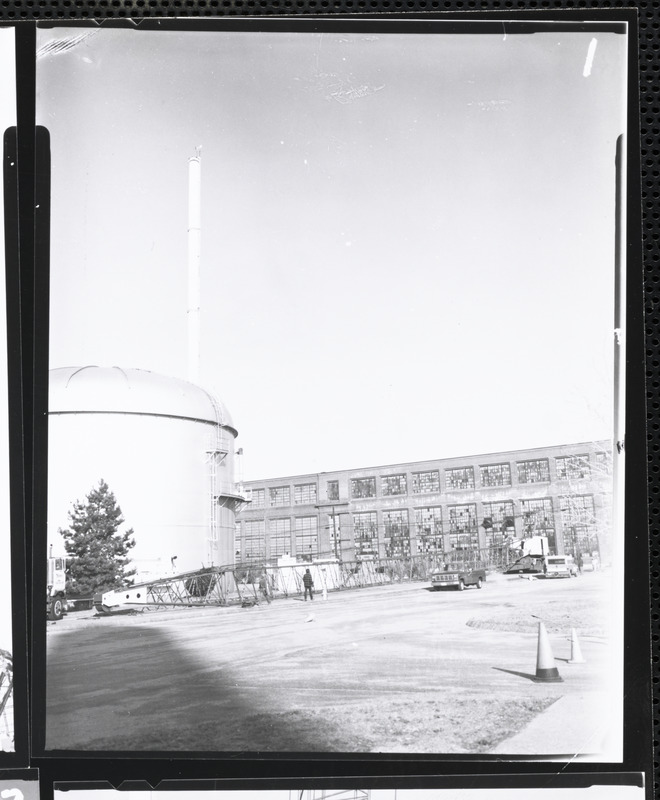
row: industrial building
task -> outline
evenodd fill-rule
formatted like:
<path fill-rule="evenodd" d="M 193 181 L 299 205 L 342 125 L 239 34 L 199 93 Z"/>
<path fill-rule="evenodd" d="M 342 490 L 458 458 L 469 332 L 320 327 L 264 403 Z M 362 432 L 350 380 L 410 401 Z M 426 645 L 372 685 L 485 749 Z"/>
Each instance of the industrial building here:
<path fill-rule="evenodd" d="M 285 554 L 306 561 L 335 557 L 344 561 L 403 557 L 498 547 L 529 536 L 547 536 L 550 551 L 559 554 L 600 553 L 601 559 L 609 559 L 612 491 L 612 450 L 610 441 L 593 442 L 292 476 L 245 482 L 244 487 L 250 502 L 241 510 L 236 523 L 235 548 L 237 561 L 267 560 L 272 563 Z"/>

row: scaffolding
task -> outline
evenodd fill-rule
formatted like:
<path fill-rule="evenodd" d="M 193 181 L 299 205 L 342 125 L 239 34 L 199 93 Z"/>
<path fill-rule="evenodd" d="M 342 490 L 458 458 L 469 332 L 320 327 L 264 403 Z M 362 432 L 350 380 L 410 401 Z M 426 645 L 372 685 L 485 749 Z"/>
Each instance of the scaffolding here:
<path fill-rule="evenodd" d="M 417 582 L 430 581 L 432 573 L 448 564 L 468 569 L 504 570 L 518 558 L 518 552 L 505 546 L 480 550 L 470 550 L 402 557 L 379 558 L 345 561 L 334 558 L 320 559 L 277 565 L 261 558 L 222 567 L 210 567 L 109 592 L 95 599 L 95 608 L 102 613 L 111 613 L 118 607 L 193 607 L 238 605 L 249 606 L 279 598 L 296 598 L 304 595 L 303 575 L 309 569 L 313 577 L 315 594 Z"/>

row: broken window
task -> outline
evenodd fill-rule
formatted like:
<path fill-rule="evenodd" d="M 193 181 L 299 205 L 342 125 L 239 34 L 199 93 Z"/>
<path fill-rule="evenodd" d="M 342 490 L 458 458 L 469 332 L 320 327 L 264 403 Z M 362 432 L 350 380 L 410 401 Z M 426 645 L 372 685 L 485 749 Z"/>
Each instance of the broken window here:
<path fill-rule="evenodd" d="M 440 506 L 434 507 L 418 508 L 414 510 L 415 518 L 415 525 L 417 540 L 417 547 L 419 552 L 442 552 L 443 548 L 442 533 L 442 510 Z"/>
<path fill-rule="evenodd" d="M 440 484 L 439 471 L 436 470 L 414 473 L 412 474 L 412 490 L 414 494 L 422 493 L 439 492 L 440 490 Z"/>
<path fill-rule="evenodd" d="M 368 477 L 366 478 L 357 478 L 351 479 L 351 496 L 356 499 L 374 497 L 376 496 L 376 481 L 375 477 Z"/>
<path fill-rule="evenodd" d="M 480 473 L 481 485 L 484 487 L 511 486 L 511 471 L 509 463 L 497 464 L 480 466 Z"/>
<path fill-rule="evenodd" d="M 377 512 L 361 512 L 353 514 L 353 525 L 356 556 L 378 556 Z"/>
<path fill-rule="evenodd" d="M 400 475 L 382 476 L 381 481 L 381 491 L 383 496 L 403 495 L 407 494 L 407 487 L 406 474 Z"/>
<path fill-rule="evenodd" d="M 575 480 L 590 478 L 590 472 L 589 457 L 587 453 L 582 455 L 564 456 L 555 458 L 557 478 L 561 480 Z"/>
<path fill-rule="evenodd" d="M 458 549 L 472 549 L 478 547 L 478 530 L 476 510 L 476 504 L 462 504 L 449 507 L 449 539 L 452 547 Z"/>
<path fill-rule="evenodd" d="M 518 481 L 521 483 L 528 483 L 549 482 L 550 478 L 549 471 L 549 463 L 548 458 L 517 462 L 518 474 Z"/>
<path fill-rule="evenodd" d="M 446 484 L 447 490 L 465 489 L 474 488 L 474 471 L 472 467 L 446 469 Z"/>
<path fill-rule="evenodd" d="M 384 535 L 386 550 L 386 555 L 390 557 L 398 557 L 410 555 L 410 545 L 408 509 L 398 509 L 400 510 L 383 511 Z"/>
<path fill-rule="evenodd" d="M 487 547 L 491 547 L 501 545 L 509 535 L 513 535 L 515 531 L 514 516 L 514 505 L 512 501 L 483 502 L 483 517 L 482 526 L 485 530 Z"/>

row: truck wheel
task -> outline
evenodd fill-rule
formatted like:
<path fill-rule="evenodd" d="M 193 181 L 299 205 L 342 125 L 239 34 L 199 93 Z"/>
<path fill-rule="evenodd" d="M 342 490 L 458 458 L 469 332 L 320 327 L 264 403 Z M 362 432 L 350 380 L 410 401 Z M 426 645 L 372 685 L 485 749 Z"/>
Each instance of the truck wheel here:
<path fill-rule="evenodd" d="M 476 585 L 478 589 L 481 589 L 483 584 L 483 581 L 481 577 L 479 577 L 477 581 Z"/>
<path fill-rule="evenodd" d="M 463 579 L 460 579 L 458 585 L 458 589 L 459 591 L 463 591 L 465 589 L 465 585 Z"/>
<path fill-rule="evenodd" d="M 49 619 L 54 621 L 58 621 L 62 619 L 64 612 L 64 606 L 63 602 L 61 598 L 57 597 L 52 600 L 50 607 L 49 615 Z"/>

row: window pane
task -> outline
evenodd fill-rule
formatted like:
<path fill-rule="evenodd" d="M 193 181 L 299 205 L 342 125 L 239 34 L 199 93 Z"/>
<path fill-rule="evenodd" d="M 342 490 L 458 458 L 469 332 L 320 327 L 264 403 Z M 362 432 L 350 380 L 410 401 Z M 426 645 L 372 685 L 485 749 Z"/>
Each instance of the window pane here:
<path fill-rule="evenodd" d="M 518 471 L 518 479 L 520 483 L 528 483 L 549 482 L 549 464 L 548 459 L 533 460 L 520 462 L 517 463 Z"/>
<path fill-rule="evenodd" d="M 280 556 L 291 552 L 291 523 L 289 518 L 270 520 L 269 524 L 270 532 L 270 553 L 271 557 Z"/>
<path fill-rule="evenodd" d="M 328 481 L 327 486 L 327 499 L 332 501 L 339 500 L 339 481 Z"/>
<path fill-rule="evenodd" d="M 298 557 L 310 561 L 318 555 L 318 521 L 316 517 L 297 517 L 295 521 L 296 551 Z"/>
<path fill-rule="evenodd" d="M 235 522 L 234 537 L 234 552 L 237 560 L 241 560 L 240 559 L 242 553 L 241 548 L 241 522 Z"/>
<path fill-rule="evenodd" d="M 413 494 L 421 493 L 440 492 L 440 484 L 439 471 L 435 470 L 425 472 L 413 473 L 412 479 L 413 483 Z"/>
<path fill-rule="evenodd" d="M 244 522 L 242 550 L 243 558 L 248 559 L 264 558 L 265 554 L 265 520 L 253 520 Z"/>
<path fill-rule="evenodd" d="M 353 514 L 353 521 L 355 548 L 357 556 L 378 556 L 377 516 L 376 512 L 361 512 Z"/>
<path fill-rule="evenodd" d="M 472 548 L 478 546 L 478 534 L 476 510 L 476 504 L 463 504 L 449 507 L 449 537 L 451 546 L 458 549 L 465 548 Z"/>
<path fill-rule="evenodd" d="M 441 507 L 429 507 L 427 508 L 419 508 L 414 510 L 415 518 L 415 525 L 417 540 L 417 547 L 419 552 L 442 552 L 443 548 L 442 533 L 442 511 Z"/>
<path fill-rule="evenodd" d="M 539 499 L 522 500 L 521 504 L 522 508 L 522 513 L 523 531 L 528 536 L 547 536 L 550 548 L 556 552 L 556 545 L 554 515 L 551 498 L 541 498 Z"/>
<path fill-rule="evenodd" d="M 341 526 L 342 520 L 340 514 L 336 514 L 328 513 L 328 526 L 331 551 L 333 555 L 338 556 L 342 553 L 344 545 L 346 545 L 346 536 L 342 534 L 342 530 Z"/>
<path fill-rule="evenodd" d="M 472 467 L 466 467 L 446 470 L 446 485 L 448 490 L 459 489 L 465 489 L 474 488 L 474 471 Z"/>
<path fill-rule="evenodd" d="M 490 547 L 501 545 L 509 535 L 513 535 L 515 531 L 514 514 L 514 506 L 512 501 L 499 501 L 495 502 L 483 502 L 483 511 L 484 517 L 481 525 L 485 529 L 487 546 Z"/>
<path fill-rule="evenodd" d="M 317 489 L 316 484 L 310 484 L 298 485 L 294 487 L 294 503 L 298 505 L 303 504 L 315 504 L 317 500 Z"/>
<path fill-rule="evenodd" d="M 290 497 L 290 487 L 286 486 L 287 487 L 278 487 L 270 488 L 270 507 L 287 506 L 291 504 Z"/>
<path fill-rule="evenodd" d="M 569 524 L 595 524 L 595 518 L 594 499 L 592 495 L 572 495 L 560 497 L 560 502 L 563 522 Z"/>
<path fill-rule="evenodd" d="M 565 550 L 576 557 L 580 554 L 591 553 L 599 550 L 594 500 L 593 495 L 572 495 L 559 498 L 561 510 Z"/>
<path fill-rule="evenodd" d="M 583 455 L 569 456 L 556 458 L 557 479 L 576 480 L 590 478 L 590 467 L 588 454 Z"/>
<path fill-rule="evenodd" d="M 410 555 L 410 544 L 408 514 L 407 509 L 383 511 L 384 532 L 386 555 L 390 557 L 405 556 Z"/>
<path fill-rule="evenodd" d="M 490 465 L 480 466 L 480 473 L 481 485 L 485 487 L 507 486 L 511 486 L 511 472 L 509 464 Z"/>
<path fill-rule="evenodd" d="M 405 473 L 404 475 L 383 476 L 381 479 L 381 488 L 383 496 L 404 495 L 407 493 L 407 485 Z"/>
<path fill-rule="evenodd" d="M 265 489 L 261 488 L 262 489 L 251 489 L 251 503 L 250 508 L 263 508 L 265 505 Z"/>
<path fill-rule="evenodd" d="M 357 478 L 351 479 L 351 496 L 354 498 L 376 497 L 376 482 L 375 477 L 369 477 L 367 478 Z"/>

